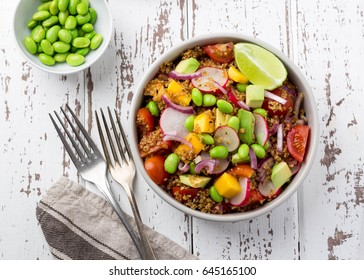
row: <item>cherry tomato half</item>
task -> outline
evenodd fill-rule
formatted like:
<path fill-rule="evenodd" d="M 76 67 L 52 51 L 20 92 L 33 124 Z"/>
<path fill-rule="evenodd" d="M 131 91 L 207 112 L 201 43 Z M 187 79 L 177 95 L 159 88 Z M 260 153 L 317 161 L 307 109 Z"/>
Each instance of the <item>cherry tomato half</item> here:
<path fill-rule="evenodd" d="M 144 107 L 144 108 L 139 109 L 137 113 L 137 126 L 139 131 L 142 136 L 153 131 L 155 127 L 155 121 L 153 116 L 148 109 Z"/>
<path fill-rule="evenodd" d="M 172 193 L 175 198 L 179 201 L 184 201 L 189 200 L 186 198 L 192 199 L 195 197 L 200 190 L 201 189 L 197 189 L 190 187 L 183 187 L 175 186 L 173 187 L 172 188 Z"/>
<path fill-rule="evenodd" d="M 289 153 L 298 161 L 301 163 L 303 160 L 305 152 L 308 137 L 309 133 L 309 127 L 305 125 L 300 125 L 293 127 L 289 132 L 287 136 L 287 144 Z"/>
<path fill-rule="evenodd" d="M 165 157 L 160 155 L 156 155 L 149 158 L 145 160 L 144 165 L 145 168 L 147 173 L 154 182 L 159 185 L 163 185 L 165 183 L 169 176 L 169 174 L 165 171 L 164 166 Z"/>
<path fill-rule="evenodd" d="M 292 98 L 289 94 L 284 88 L 280 87 L 270 92 L 287 100 L 287 101 L 284 105 L 279 103 L 278 102 L 268 98 L 265 98 L 265 99 L 262 106 L 265 110 L 267 110 L 269 116 L 278 116 L 278 117 L 287 115 L 288 112 L 293 109 L 293 102 Z"/>
<path fill-rule="evenodd" d="M 204 50 L 210 58 L 218 62 L 223 63 L 228 63 L 232 61 L 234 57 L 234 51 L 233 53 L 234 45 L 232 42 L 231 42 L 224 44 L 220 44 L 210 45 L 203 47 Z"/>

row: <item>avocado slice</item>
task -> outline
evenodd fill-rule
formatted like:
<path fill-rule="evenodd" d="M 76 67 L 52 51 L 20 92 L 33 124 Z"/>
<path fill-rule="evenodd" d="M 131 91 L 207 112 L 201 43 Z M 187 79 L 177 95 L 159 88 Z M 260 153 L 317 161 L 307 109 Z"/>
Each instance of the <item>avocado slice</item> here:
<path fill-rule="evenodd" d="M 238 112 L 238 117 L 240 121 L 239 137 L 242 142 L 247 144 L 250 145 L 253 143 L 254 139 L 254 133 L 255 119 L 252 113 L 248 111 L 243 109 L 239 109 Z"/>
<path fill-rule="evenodd" d="M 193 188 L 204 188 L 208 183 L 211 179 L 212 178 L 197 175 L 185 174 L 181 175 L 180 174 L 179 178 L 181 182 L 182 183 Z"/>
<path fill-rule="evenodd" d="M 238 154 L 237 153 L 233 155 L 231 159 L 231 161 L 233 164 L 246 163 L 250 162 L 250 158 L 249 155 L 245 158 L 244 159 L 240 158 Z"/>
<path fill-rule="evenodd" d="M 192 57 L 185 60 L 180 61 L 177 66 L 176 65 L 175 71 L 180 73 L 187 74 L 194 73 L 198 69 L 200 64 L 195 58 Z"/>
<path fill-rule="evenodd" d="M 254 108 L 259 108 L 262 106 L 264 99 L 264 88 L 263 86 L 255 85 L 249 85 L 246 89 L 246 102 L 249 107 Z"/>
<path fill-rule="evenodd" d="M 222 126 L 227 125 L 229 120 L 232 116 L 233 115 L 223 113 L 217 108 L 216 107 L 216 112 L 215 125 L 215 129 L 216 129 L 220 126 Z"/>
<path fill-rule="evenodd" d="M 287 163 L 283 161 L 279 163 L 274 165 L 272 169 L 271 179 L 273 183 L 273 184 L 277 189 L 279 188 L 291 178 L 292 174 L 292 173 Z"/>

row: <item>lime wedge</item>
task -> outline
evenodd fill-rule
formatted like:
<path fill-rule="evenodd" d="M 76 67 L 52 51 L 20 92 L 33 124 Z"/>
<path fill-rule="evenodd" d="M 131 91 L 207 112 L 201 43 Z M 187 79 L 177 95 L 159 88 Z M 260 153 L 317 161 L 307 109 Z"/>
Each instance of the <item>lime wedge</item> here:
<path fill-rule="evenodd" d="M 262 86 L 268 90 L 272 90 L 282 85 L 287 77 L 287 70 L 283 64 L 274 54 L 267 50 L 257 45 L 248 43 L 237 43 L 234 47 L 235 62 L 240 71 L 246 76 L 251 83 Z"/>

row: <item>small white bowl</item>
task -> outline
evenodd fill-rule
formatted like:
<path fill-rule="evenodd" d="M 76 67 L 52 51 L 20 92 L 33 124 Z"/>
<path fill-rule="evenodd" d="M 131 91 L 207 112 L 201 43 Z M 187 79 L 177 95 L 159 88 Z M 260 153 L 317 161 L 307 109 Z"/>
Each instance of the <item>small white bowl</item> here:
<path fill-rule="evenodd" d="M 319 136 L 319 122 L 316 101 L 309 85 L 299 69 L 294 64 L 291 60 L 274 47 L 262 41 L 252 37 L 240 34 L 228 33 L 221 33 L 217 34 L 210 34 L 197 37 L 187 40 L 169 50 L 153 63 L 142 79 L 136 92 L 131 105 L 133 126 L 132 126 L 130 146 L 138 169 L 146 181 L 159 196 L 171 205 L 189 215 L 206 220 L 222 222 L 231 222 L 252 219 L 267 213 L 271 211 L 282 203 L 295 193 L 307 175 L 313 163 L 317 149 Z M 172 61 L 180 55 L 185 50 L 204 45 L 228 42 L 231 41 L 236 42 L 250 42 L 261 46 L 275 54 L 284 64 L 288 72 L 288 78 L 297 88 L 305 94 L 304 102 L 304 106 L 310 128 L 310 132 L 305 157 L 300 169 L 291 182 L 278 197 L 258 208 L 247 212 L 226 214 L 221 215 L 205 213 L 189 208 L 176 200 L 152 181 L 144 169 L 144 165 L 138 150 L 138 134 L 135 121 L 137 112 L 142 103 L 143 97 L 143 91 L 148 82 L 156 75 L 162 63 Z"/>
<path fill-rule="evenodd" d="M 31 19 L 34 13 L 37 12 L 37 7 L 43 3 L 39 0 L 20 0 L 17 6 L 14 14 L 12 28 L 13 37 L 15 38 L 15 42 L 19 50 L 29 63 L 36 67 L 49 73 L 65 75 L 81 71 L 89 67 L 101 57 L 107 48 L 112 35 L 112 17 L 106 0 L 90 0 L 90 6 L 96 10 L 97 14 L 97 20 L 94 25 L 94 30 L 103 36 L 103 43 L 95 50 L 91 50 L 88 55 L 85 56 L 85 61 L 82 65 L 75 67 L 68 65 L 66 62 L 62 63 L 56 63 L 55 65 L 51 66 L 44 65 L 39 59 L 37 54 L 33 55 L 27 51 L 24 45 L 24 38 L 30 35 L 31 30 L 27 26 L 27 24 Z"/>

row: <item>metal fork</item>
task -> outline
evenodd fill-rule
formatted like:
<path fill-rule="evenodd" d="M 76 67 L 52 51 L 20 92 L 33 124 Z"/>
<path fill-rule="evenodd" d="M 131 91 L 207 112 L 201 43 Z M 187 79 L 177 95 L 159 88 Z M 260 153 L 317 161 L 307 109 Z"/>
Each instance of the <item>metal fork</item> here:
<path fill-rule="evenodd" d="M 109 170 L 113 178 L 117 182 L 123 187 L 127 194 L 134 216 L 141 241 L 145 253 L 146 259 L 155 260 L 156 258 L 145 231 L 144 225 L 141 219 L 137 204 L 134 196 L 133 183 L 135 175 L 135 167 L 131 152 L 123 128 L 115 110 L 116 125 L 115 123 L 110 109 L 108 106 L 108 113 L 116 145 L 115 145 L 103 111 L 100 109 L 101 116 L 106 134 L 113 158 L 111 158 L 97 112 L 95 110 L 96 120 L 100 138 Z M 118 134 L 118 130 L 121 134 L 121 138 Z M 122 148 L 124 144 L 125 149 Z"/>
<path fill-rule="evenodd" d="M 78 127 L 80 132 L 78 131 L 65 111 L 61 108 L 62 113 L 65 117 L 65 121 L 71 128 L 75 137 L 73 136 L 55 110 L 54 113 L 58 120 L 61 124 L 72 146 L 68 143 L 65 136 L 50 113 L 49 115 L 54 126 L 64 146 L 82 178 L 87 181 L 93 183 L 103 194 L 113 207 L 117 215 L 129 233 L 142 259 L 145 259 L 145 255 L 138 235 L 128 221 L 124 212 L 120 207 L 115 198 L 106 177 L 107 167 L 106 163 L 101 153 L 85 129 L 69 106 L 66 105 L 67 110 L 70 112 Z"/>

